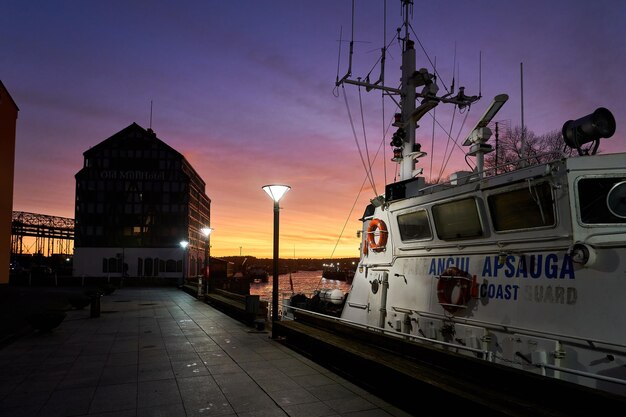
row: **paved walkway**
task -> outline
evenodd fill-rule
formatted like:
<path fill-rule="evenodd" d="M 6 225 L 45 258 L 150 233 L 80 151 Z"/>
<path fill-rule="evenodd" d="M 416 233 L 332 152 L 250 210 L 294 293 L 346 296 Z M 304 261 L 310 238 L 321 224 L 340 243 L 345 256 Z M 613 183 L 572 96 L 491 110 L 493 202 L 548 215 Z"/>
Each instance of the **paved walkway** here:
<path fill-rule="evenodd" d="M 124 288 L 101 298 L 101 317 L 91 319 L 89 308 L 71 311 L 61 325 L 51 332 L 26 335 L 0 350 L 0 416 L 94 416 L 127 417 L 162 416 L 168 417 L 189 416 L 407 416 L 403 412 L 273 340 L 268 332 L 261 332 L 248 327 L 178 289 L 170 288 Z"/>

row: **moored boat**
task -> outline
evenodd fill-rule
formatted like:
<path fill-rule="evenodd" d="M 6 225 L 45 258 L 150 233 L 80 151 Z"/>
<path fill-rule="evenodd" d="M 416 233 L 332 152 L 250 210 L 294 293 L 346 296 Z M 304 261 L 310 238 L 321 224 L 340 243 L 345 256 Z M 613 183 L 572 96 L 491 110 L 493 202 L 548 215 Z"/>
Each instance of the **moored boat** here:
<path fill-rule="evenodd" d="M 251 266 L 246 270 L 245 279 L 252 283 L 264 283 L 268 282 L 269 278 L 269 274 L 264 268 L 257 266 Z"/>
<path fill-rule="evenodd" d="M 354 269 L 346 268 L 342 268 L 332 266 L 326 267 L 322 270 L 322 278 L 330 280 L 334 280 L 343 281 L 351 283 L 355 273 Z"/>
<path fill-rule="evenodd" d="M 475 158 L 476 169 L 455 173 L 447 183 L 427 184 L 416 161 L 425 155 L 414 139 L 419 120 L 435 107 L 445 104 L 464 109 L 475 104 L 480 96 L 467 96 L 462 87 L 456 95 L 437 96 L 436 77 L 425 69 L 416 70 L 414 44 L 408 30 L 408 16 L 413 0 L 401 0 L 405 22 L 401 40 L 403 52 L 401 89 L 392 88 L 364 79 L 351 80 L 349 71 L 336 85 L 350 84 L 399 96 L 399 109 L 394 124 L 397 129 L 392 142 L 394 161 L 399 164 L 400 180 L 387 184 L 384 194 L 374 197 L 363 212 L 359 262 L 347 297 L 336 297 L 331 315 L 396 336 L 491 362 L 626 397 L 626 309 L 621 299 L 626 290 L 626 153 L 597 154 L 599 142 L 614 135 L 617 123 L 609 110 L 601 107 L 590 114 L 561 123 L 564 145 L 577 152 L 526 156 L 503 167 L 484 168 L 485 155 L 491 152 L 489 122 L 508 99 L 506 93 L 496 96 L 466 140 L 468 158 Z"/>

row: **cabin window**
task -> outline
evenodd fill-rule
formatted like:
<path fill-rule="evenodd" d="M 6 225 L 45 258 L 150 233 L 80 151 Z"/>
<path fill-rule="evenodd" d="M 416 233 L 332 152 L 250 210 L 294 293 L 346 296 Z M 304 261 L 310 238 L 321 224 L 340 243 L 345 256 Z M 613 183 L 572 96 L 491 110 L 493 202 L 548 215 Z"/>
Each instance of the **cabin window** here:
<path fill-rule="evenodd" d="M 457 240 L 475 238 L 483 236 L 483 232 L 475 199 L 473 198 L 466 198 L 468 199 L 459 200 L 441 204 L 433 205 L 432 210 L 433 218 L 438 237 L 443 240 Z"/>
<path fill-rule="evenodd" d="M 620 177 L 594 177 L 580 179 L 577 184 L 578 198 L 581 222 L 589 224 L 609 224 L 626 223 L 626 212 L 624 209 L 624 198 L 626 186 L 625 182 L 626 178 Z"/>
<path fill-rule="evenodd" d="M 432 237 L 432 233 L 429 225 L 427 212 L 424 210 L 417 211 L 400 215 L 397 218 L 401 239 L 403 241 L 423 239 L 428 239 Z"/>
<path fill-rule="evenodd" d="M 525 187 L 510 191 L 489 196 L 488 201 L 492 222 L 496 231 L 507 231 L 523 229 L 547 227 L 555 225 L 555 208 L 550 185 L 547 181 L 542 183 L 531 185 Z"/>

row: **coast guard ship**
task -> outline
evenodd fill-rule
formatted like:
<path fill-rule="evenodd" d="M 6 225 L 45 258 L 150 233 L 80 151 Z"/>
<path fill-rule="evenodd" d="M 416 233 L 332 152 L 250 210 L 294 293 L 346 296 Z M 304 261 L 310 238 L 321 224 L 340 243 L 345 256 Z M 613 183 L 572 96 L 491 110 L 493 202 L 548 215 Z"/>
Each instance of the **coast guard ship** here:
<path fill-rule="evenodd" d="M 494 150 L 487 142 L 492 134 L 487 125 L 508 98 L 506 94 L 497 95 L 465 142 L 468 157 L 475 158 L 476 170 L 453 174 L 449 182 L 427 185 L 416 161 L 425 156 L 414 137 L 419 120 L 436 106 L 451 105 L 461 108 L 473 105 L 479 97 L 466 95 L 462 87 L 456 95 L 437 96 L 436 75 L 415 66 L 415 45 L 410 36 L 408 17 L 413 0 L 403 0 L 404 34 L 397 32 L 403 46 L 401 87 L 392 89 L 365 79 L 352 80 L 350 71 L 336 82 L 337 86 L 355 85 L 397 96 L 399 109 L 393 124 L 397 130 L 391 142 L 401 179 L 386 186 L 385 193 L 371 200 L 362 217 L 360 260 L 347 297 L 336 297 L 334 304 L 343 303 L 338 316 L 345 320 L 440 348 L 558 379 L 626 395 L 626 218 L 626 154 L 596 154 L 600 140 L 614 135 L 616 123 L 609 109 L 601 108 L 562 124 L 563 143 L 578 153 L 572 157 L 563 154 L 543 155 L 539 164 L 536 156 L 518 161 L 516 169 L 505 172 L 485 168 L 485 155 Z"/>

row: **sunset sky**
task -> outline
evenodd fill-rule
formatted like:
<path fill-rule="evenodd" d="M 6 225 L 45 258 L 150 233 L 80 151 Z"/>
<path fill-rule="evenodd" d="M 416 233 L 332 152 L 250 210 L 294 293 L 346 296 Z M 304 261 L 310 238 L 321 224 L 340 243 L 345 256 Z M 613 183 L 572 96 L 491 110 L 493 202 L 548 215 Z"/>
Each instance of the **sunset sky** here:
<path fill-rule="evenodd" d="M 272 256 L 273 204 L 261 187 L 270 183 L 284 183 L 293 187 L 281 202 L 281 257 L 357 257 L 359 220 L 368 201 L 376 195 L 369 185 L 359 194 L 365 175 L 351 126 L 350 113 L 362 150 L 369 149 L 370 160 L 383 142 L 374 170 L 377 194 L 383 194 L 385 182 L 394 181 L 396 165 L 391 162 L 390 134 L 383 140 L 383 127 L 397 110 L 389 99 L 382 104 L 380 92 L 361 92 L 365 122 L 361 120 L 358 87 L 345 86 L 348 105 L 333 83 L 347 72 L 347 42 L 351 35 L 351 0 L 140 1 L 136 0 L 44 1 L 0 0 L 0 78 L 18 105 L 15 172 L 14 210 L 73 218 L 75 175 L 83 165 L 83 152 L 135 122 L 148 129 L 152 102 L 152 128 L 160 139 L 183 154 L 206 182 L 206 192 L 212 201 L 212 256 L 245 255 L 264 257 Z M 520 62 L 523 66 L 524 123 L 535 135 L 561 129 L 564 122 L 587 115 L 599 107 L 609 108 L 618 123 L 615 136 L 600 143 L 604 153 L 626 150 L 626 0 L 498 0 L 415 2 L 412 28 L 440 75 L 440 95 L 450 86 L 455 67 L 456 86 L 465 86 L 468 94 L 479 94 L 479 55 L 482 59 L 482 99 L 472 106 L 468 115 L 456 113 L 451 135 L 460 145 L 497 93 L 507 93 L 510 99 L 495 119 L 514 127 L 521 124 Z M 383 42 L 384 0 L 358 0 L 355 13 L 353 78 L 380 74 L 376 65 Z M 426 116 L 418 133 L 418 141 L 430 156 L 419 161 L 430 178 L 431 155 L 434 175 L 468 169 L 462 151 L 456 148 L 444 169 L 441 165 L 447 140 L 441 127 L 432 128 L 432 117 Z M 399 86 L 400 52 L 393 38 L 401 22 L 400 0 L 386 0 L 386 41 L 391 44 L 386 63 L 386 85 Z M 434 115 L 445 129 L 450 129 L 453 107 L 440 105 Z M 417 44 L 417 67 L 430 67 L 429 60 Z"/>

